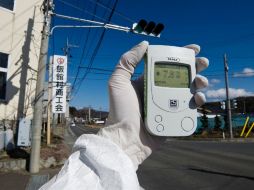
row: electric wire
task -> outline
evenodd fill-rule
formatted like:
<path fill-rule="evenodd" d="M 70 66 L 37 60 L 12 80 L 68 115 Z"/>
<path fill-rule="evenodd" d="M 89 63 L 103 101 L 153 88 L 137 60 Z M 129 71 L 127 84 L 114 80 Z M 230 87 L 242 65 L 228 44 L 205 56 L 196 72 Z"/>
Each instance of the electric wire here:
<path fill-rule="evenodd" d="M 85 44 L 84 42 L 85 46 L 83 49 L 83 52 L 85 52 L 86 46 L 91 47 L 91 44 L 87 45 L 88 43 L 88 36 L 90 35 L 90 31 L 89 29 L 89 33 L 88 35 Z M 84 55 L 87 59 L 88 55 L 89 51 L 88 53 L 88 50 L 85 56 L 82 52 L 82 57 L 81 55 L 79 66 L 81 66 Z M 96 35 L 98 32 L 98 31 L 97 29 L 97 33 L 95 33 L 94 32 L 93 39 L 90 40 L 90 44 L 92 42 L 94 42 L 95 35 L 96 37 L 98 35 Z M 72 90 L 74 86 L 75 88 L 76 80 L 78 79 L 73 80 L 75 81 L 72 86 Z M 78 77 L 79 73 L 79 67 L 76 75 L 76 77 Z M 104 12 L 104 16 L 102 17 L 105 17 L 106 12 Z M 95 8 L 94 14 L 95 16 L 96 10 Z M 93 55 L 92 55 L 90 59 L 91 59 Z M 79 81 L 79 83 L 78 86 L 80 83 Z"/>
<path fill-rule="evenodd" d="M 97 3 L 92 0 L 90 0 L 88 1 L 93 2 L 98 5 L 108 10 L 112 10 L 111 8 L 107 7 L 101 3 L 98 3 L 97 1 Z M 219 76 L 224 77 L 224 73 L 218 74 L 217 72 L 216 74 L 211 74 L 209 76 L 209 74 L 205 76 L 211 77 L 212 76 Z M 230 58 L 233 59 L 253 59 L 253 57 L 249 57 L 239 58 L 235 57 L 237 58 Z M 162 39 L 167 41 L 171 43 L 172 45 L 172 41 L 171 41 L 164 37 L 162 37 Z M 124 17 L 128 19 L 125 19 L 131 22 L 135 22 L 133 20 L 128 18 L 129 17 Z M 229 75 L 229 77 L 235 77 L 234 75 L 236 74 L 234 73 L 233 73 Z M 115 14 L 118 14 L 120 12 L 115 11 Z M 249 76 L 247 77 L 242 77 L 245 78 L 251 77 Z M 249 37 L 248 35 L 247 37 Z M 213 60 L 213 57 L 212 58 Z M 83 77 L 82 78 L 83 80 Z"/>
<path fill-rule="evenodd" d="M 89 73 L 92 66 L 95 58 L 99 50 L 103 40 L 106 30 L 107 29 L 104 29 L 101 36 L 100 37 L 99 41 L 96 46 L 92 56 L 88 65 L 88 68 L 83 76 L 77 89 L 75 93 L 76 94 L 77 94 L 79 90 L 82 83 L 85 79 L 88 74 Z M 108 23 L 110 22 L 113 15 L 116 7 L 118 3 L 118 0 L 116 0 L 113 6 L 113 8 L 108 19 L 108 20 L 107 24 Z"/>
<path fill-rule="evenodd" d="M 121 13 L 120 12 L 115 10 L 115 14 L 116 14 L 120 16 L 126 20 L 133 23 L 135 22 L 134 20 Z M 113 10 L 102 3 L 100 1 L 100 3 L 96 1 L 96 2 L 93 0 L 88 0 L 93 3 L 94 3 L 103 8 L 104 8 L 109 11 L 111 10 Z M 253 36 L 254 34 L 254 33 L 249 33 L 251 34 L 248 34 L 241 36 L 235 39 L 239 40 L 240 38 L 240 40 L 244 38 L 248 38 Z M 162 36 L 161 39 L 162 39 L 170 43 L 171 44 L 176 45 L 180 45 L 171 41 L 173 40 L 170 40 Z M 77 10 L 81 10 L 80 9 L 79 7 L 76 7 L 70 4 L 70 6 L 77 8 Z M 224 44 L 226 42 L 221 42 L 223 41 L 219 42 Z M 65 1 L 62 0 L 57 0 L 63 2 Z M 227 41 L 231 41 L 230 40 L 227 40 Z M 235 40 L 231 40 L 232 41 L 233 41 Z M 68 4 L 69 6 L 69 3 Z"/>
<path fill-rule="evenodd" d="M 107 20 L 94 14 L 86 10 L 76 6 L 72 4 L 62 0 L 56 0 L 66 5 L 82 12 L 82 13 L 86 13 L 91 16 L 95 16 L 94 17 L 103 21 L 105 21 Z"/>
<path fill-rule="evenodd" d="M 90 33 L 90 29 L 89 27 L 88 33 L 87 33 L 83 48 L 83 49 L 80 60 L 78 70 L 76 74 L 76 76 L 72 85 L 72 90 L 73 90 L 77 80 L 77 78 L 79 75 L 80 71 L 79 67 L 81 66 L 85 53 L 85 51 L 87 46 L 88 38 Z M 93 11 L 95 15 L 96 11 L 96 7 L 98 6 L 95 6 L 94 11 Z M 93 18 L 92 19 L 93 21 Z"/>
<path fill-rule="evenodd" d="M 136 22 L 134 20 L 128 17 L 122 13 L 116 10 L 114 10 L 114 13 L 118 15 L 127 21 L 132 22 L 130 23 Z M 88 0 L 91 2 L 95 3 L 99 6 L 108 10 L 108 11 L 112 11 L 112 8 L 108 7 L 102 3 L 100 2 L 94 2 L 94 0 Z"/>

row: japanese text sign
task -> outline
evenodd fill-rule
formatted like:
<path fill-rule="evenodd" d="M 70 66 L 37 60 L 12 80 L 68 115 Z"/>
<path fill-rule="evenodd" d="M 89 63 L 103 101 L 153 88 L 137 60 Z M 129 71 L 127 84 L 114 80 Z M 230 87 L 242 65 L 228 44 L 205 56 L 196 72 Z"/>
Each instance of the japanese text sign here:
<path fill-rule="evenodd" d="M 55 113 L 65 113 L 66 111 L 66 92 L 67 72 L 67 56 L 54 55 L 53 60 L 53 70 L 52 74 L 53 74 L 52 80 L 53 78 L 52 85 L 52 112 Z"/>

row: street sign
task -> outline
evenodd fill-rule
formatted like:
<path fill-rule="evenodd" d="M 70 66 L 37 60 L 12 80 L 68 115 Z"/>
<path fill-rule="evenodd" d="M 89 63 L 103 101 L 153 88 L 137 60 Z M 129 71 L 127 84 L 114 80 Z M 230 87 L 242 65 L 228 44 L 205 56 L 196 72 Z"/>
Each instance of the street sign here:
<path fill-rule="evenodd" d="M 55 113 L 65 113 L 66 111 L 66 92 L 67 72 L 67 56 L 54 55 L 53 60 L 53 70 L 52 75 L 53 73 L 52 82 L 52 112 Z"/>

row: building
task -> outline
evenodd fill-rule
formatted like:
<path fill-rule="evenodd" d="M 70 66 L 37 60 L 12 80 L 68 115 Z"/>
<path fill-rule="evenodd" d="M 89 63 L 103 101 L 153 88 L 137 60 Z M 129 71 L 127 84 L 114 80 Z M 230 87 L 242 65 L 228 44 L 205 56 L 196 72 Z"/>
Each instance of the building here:
<path fill-rule="evenodd" d="M 35 97 L 35 92 L 39 57 L 41 41 L 41 33 L 43 26 L 43 12 L 41 9 L 41 5 L 43 4 L 43 0 L 28 0 L 24 1 L 12 0 L 0 0 L 0 75 L 0 122 L 15 121 L 22 117 L 33 118 L 33 101 Z"/>

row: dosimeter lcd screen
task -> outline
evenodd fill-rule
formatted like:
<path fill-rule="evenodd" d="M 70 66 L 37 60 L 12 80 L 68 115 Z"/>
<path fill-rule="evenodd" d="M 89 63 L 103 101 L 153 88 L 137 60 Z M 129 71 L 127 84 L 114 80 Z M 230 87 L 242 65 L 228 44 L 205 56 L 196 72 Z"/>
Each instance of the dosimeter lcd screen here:
<path fill-rule="evenodd" d="M 155 86 L 165 87 L 174 88 L 189 88 L 190 84 L 190 70 L 189 66 L 178 63 L 179 64 L 168 62 L 156 62 L 154 66 L 154 80 Z"/>

